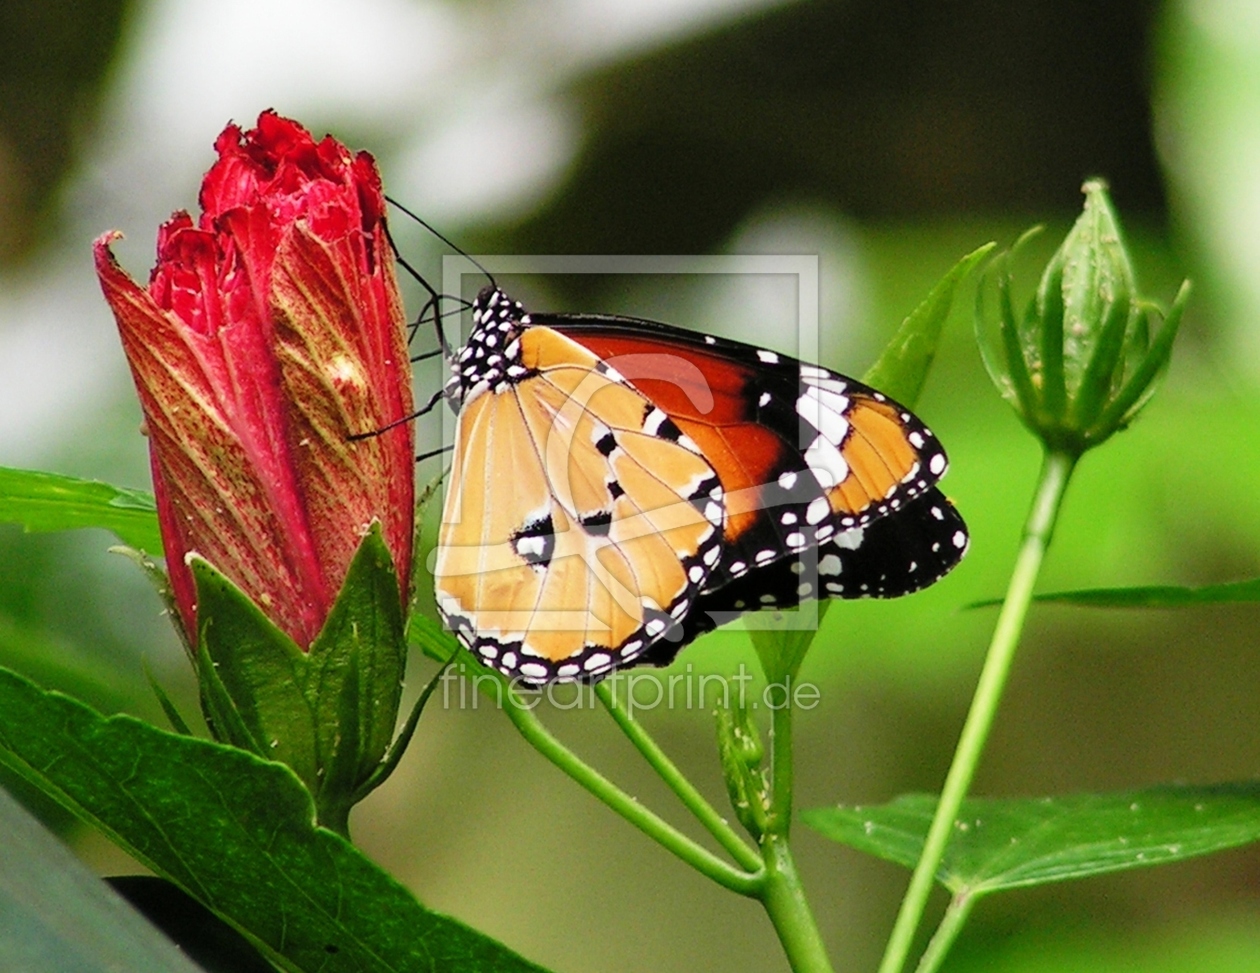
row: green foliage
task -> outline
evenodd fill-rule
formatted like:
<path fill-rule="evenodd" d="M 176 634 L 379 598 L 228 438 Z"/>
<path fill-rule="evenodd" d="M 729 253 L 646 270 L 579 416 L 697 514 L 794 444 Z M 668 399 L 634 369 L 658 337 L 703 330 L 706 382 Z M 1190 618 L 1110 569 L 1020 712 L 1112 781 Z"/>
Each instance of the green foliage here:
<path fill-rule="evenodd" d="M 863 381 L 910 408 L 916 404 L 939 347 L 943 329 L 959 287 L 971 273 L 994 249 L 995 244 L 989 242 L 963 257 L 939 280 L 926 297 L 904 321 L 878 359 L 863 376 Z"/>
<path fill-rule="evenodd" d="M 1082 590 L 1041 594 L 1036 596 L 1037 601 L 1066 603 L 1087 607 L 1130 608 L 1178 608 L 1230 603 L 1260 603 L 1260 578 L 1242 581 L 1200 586 L 1180 586 L 1164 585 Z"/>
<path fill-rule="evenodd" d="M 459 922 L 424 908 L 401 886 L 339 836 L 315 825 L 312 797 L 287 767 L 220 744 L 169 733 L 129 716 L 104 717 L 61 694 L 45 692 L 12 673 L 0 669 L 0 760 L 41 790 L 95 826 L 157 874 L 171 880 L 247 936 L 267 956 L 285 971 L 467 971 L 506 973 L 540 969 Z"/>
<path fill-rule="evenodd" d="M 4 854 L 0 874 L 0 968 L 10 971 L 37 970 L 73 970 L 77 973 L 115 973 L 120 970 L 143 970 L 147 973 L 197 973 L 197 969 L 179 951 L 114 894 L 10 796 L 0 788 L 0 834 L 4 834 Z"/>
<path fill-rule="evenodd" d="M 1206 786 L 1167 786 L 1116 793 L 1021 799 L 972 798 L 964 802 L 936 878 L 955 895 L 975 895 L 1178 861 L 1260 840 L 1260 782 Z M 904 795 L 885 805 L 826 808 L 802 811 L 802 820 L 828 838 L 910 868 L 917 863 L 938 801 L 934 795 Z"/>
<path fill-rule="evenodd" d="M 21 524 L 28 531 L 38 532 L 97 527 L 112 531 L 124 544 L 157 555 L 162 551 L 153 498 L 150 494 L 57 474 L 0 467 L 0 521 Z"/>
<path fill-rule="evenodd" d="M 400 597 L 392 559 L 375 524 L 362 542 L 323 629 L 305 654 L 242 592 L 204 560 L 192 561 L 198 594 L 198 616 L 202 683 L 208 721 L 220 739 L 291 766 L 313 793 L 324 824 L 343 831 L 350 806 L 367 794 L 364 785 L 373 777 L 392 741 L 400 699 L 406 647 Z"/>

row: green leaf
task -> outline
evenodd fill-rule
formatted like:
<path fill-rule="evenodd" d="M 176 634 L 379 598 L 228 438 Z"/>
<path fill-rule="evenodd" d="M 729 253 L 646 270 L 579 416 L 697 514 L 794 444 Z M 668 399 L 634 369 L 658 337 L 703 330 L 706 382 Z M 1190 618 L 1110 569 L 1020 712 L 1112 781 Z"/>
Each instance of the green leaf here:
<path fill-rule="evenodd" d="M 906 318 L 879 358 L 865 374 L 863 381 L 911 409 L 916 403 L 937 350 L 941 333 L 950 310 L 958 287 L 978 264 L 993 250 L 995 243 L 988 243 L 965 256 L 935 285 L 925 300 Z"/>
<path fill-rule="evenodd" d="M 266 956 L 286 971 L 424 973 L 516 973 L 539 970 L 498 943 L 455 920 L 423 908 L 411 894 L 339 836 L 315 825 L 312 798 L 289 768 L 231 747 L 167 732 L 128 716 L 104 717 L 72 699 L 42 690 L 16 675 L 0 669 L 0 759 L 34 785 L 96 827 L 156 873 L 176 883 L 250 939 Z"/>
<path fill-rule="evenodd" d="M 1140 586 L 1104 589 L 1086 589 L 1074 591 L 1047 593 L 1034 596 L 1034 601 L 1071 604 L 1086 607 L 1111 608 L 1175 608 L 1227 603 L 1247 603 L 1260 601 L 1260 578 L 1243 581 L 1194 587 L 1165 585 L 1161 586 Z M 974 602 L 964 607 L 971 608 L 993 607 L 1002 604 L 1001 598 Z"/>
<path fill-rule="evenodd" d="M 937 877 L 953 893 L 974 895 L 1178 861 L 1260 840 L 1260 781 L 1206 786 L 1167 786 L 1109 794 L 1085 794 L 1036 799 L 970 799 L 964 803 Z M 833 840 L 911 868 L 916 865 L 938 801 L 934 795 L 906 795 L 882 806 L 824 808 L 802 812 L 803 821 Z"/>
<path fill-rule="evenodd" d="M 33 533 L 95 527 L 112 531 L 123 543 L 156 555 L 163 551 L 152 495 L 143 492 L 116 487 L 96 481 L 82 480 L 57 474 L 0 467 L 0 522 L 18 523 Z"/>
<path fill-rule="evenodd" d="M 4 835 L 0 867 L 0 968 L 9 971 L 72 970 L 76 973 L 116 973 L 121 970 L 142 970 L 154 973 L 197 973 L 198 969 L 170 942 L 94 875 L 51 833 L 4 791 L 0 789 L 0 834 Z"/>
<path fill-rule="evenodd" d="M 1092 589 L 1035 595 L 1036 601 L 1059 602 L 1091 607 L 1144 608 L 1176 608 L 1225 603 L 1260 602 L 1260 578 L 1242 581 L 1194 587 L 1172 586 L 1142 586 L 1106 589 Z"/>

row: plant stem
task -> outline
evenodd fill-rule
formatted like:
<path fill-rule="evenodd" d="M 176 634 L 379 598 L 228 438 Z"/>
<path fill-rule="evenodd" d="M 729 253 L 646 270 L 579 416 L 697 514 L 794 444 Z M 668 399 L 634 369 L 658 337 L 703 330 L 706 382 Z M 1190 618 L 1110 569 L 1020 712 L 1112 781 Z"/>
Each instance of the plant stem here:
<path fill-rule="evenodd" d="M 969 894 L 962 894 L 954 897 L 919 962 L 916 973 L 934 973 L 940 966 L 967 919 L 976 901 L 976 896 Z"/>
<path fill-rule="evenodd" d="M 791 704 L 790 681 L 785 681 L 784 706 L 771 708 L 771 799 L 766 831 L 760 844 L 766 868 L 765 882 L 760 898 L 777 933 L 794 973 L 831 973 L 832 967 L 825 951 L 819 931 L 798 876 L 790 849 L 789 838 L 793 809 L 793 772 L 792 734 L 793 712 Z"/>
<path fill-rule="evenodd" d="M 347 841 L 351 841 L 348 823 L 348 818 L 352 803 L 343 800 L 333 804 L 322 803 L 317 799 L 316 803 L 317 811 L 317 822 L 319 826 L 334 832 Z"/>
<path fill-rule="evenodd" d="M 601 702 L 629 740 L 686 807 L 744 870 L 755 873 L 763 867 L 761 856 L 751 848 L 681 772 L 637 720 L 629 714 L 606 681 L 597 685 L 595 692 Z"/>
<path fill-rule="evenodd" d="M 763 874 L 735 868 L 660 818 L 583 761 L 551 734 L 520 696 L 503 679 L 502 684 L 506 692 L 504 710 L 517 729 L 531 746 L 595 797 L 674 855 L 722 886 L 745 896 L 758 896 L 763 883 Z"/>
<path fill-rule="evenodd" d="M 903 969 L 960 807 L 969 788 L 995 716 L 1023 626 L 1035 584 L 1077 456 L 1071 453 L 1046 451 L 1038 485 L 1025 526 L 1023 540 L 970 709 L 922 853 L 905 896 L 878 973 L 899 973 Z"/>
<path fill-rule="evenodd" d="M 770 834 L 765 836 L 762 846 L 766 864 L 766 875 L 760 899 L 778 935 L 786 956 L 794 973 L 832 973 L 832 967 L 824 948 L 820 934 L 796 871 L 786 834 Z"/>

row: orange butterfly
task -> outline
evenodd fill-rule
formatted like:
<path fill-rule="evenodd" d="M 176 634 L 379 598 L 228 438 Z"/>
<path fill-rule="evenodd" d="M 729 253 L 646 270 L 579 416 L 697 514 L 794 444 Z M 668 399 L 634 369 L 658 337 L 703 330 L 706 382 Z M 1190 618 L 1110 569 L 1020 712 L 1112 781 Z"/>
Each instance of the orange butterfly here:
<path fill-rule="evenodd" d="M 497 287 L 488 286 L 473 303 L 473 332 L 454 360 L 445 395 L 459 413 L 452 468 L 437 550 L 435 574 L 438 608 L 451 631 L 484 663 L 528 683 L 597 678 L 619 667 L 645 662 L 666 663 L 690 640 L 746 610 L 791 606 L 815 597 L 893 597 L 920 589 L 944 576 L 963 556 L 969 539 L 962 518 L 934 485 L 947 469 L 946 455 L 933 434 L 909 411 L 862 383 L 778 353 L 634 318 L 531 314 Z"/>

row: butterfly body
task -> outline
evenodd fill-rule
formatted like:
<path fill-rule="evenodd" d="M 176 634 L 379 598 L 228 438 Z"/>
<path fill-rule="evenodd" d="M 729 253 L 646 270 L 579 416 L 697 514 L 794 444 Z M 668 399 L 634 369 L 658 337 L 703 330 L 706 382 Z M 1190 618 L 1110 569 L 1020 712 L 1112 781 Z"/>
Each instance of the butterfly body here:
<path fill-rule="evenodd" d="M 454 361 L 445 396 L 460 415 L 435 572 L 438 604 L 446 623 L 480 660 L 526 682 L 599 677 L 622 665 L 668 661 L 685 642 L 746 610 L 797 605 L 804 597 L 893 597 L 925 586 L 949 571 L 966 549 L 966 530 L 958 514 L 934 486 L 948 464 L 932 432 L 907 410 L 859 382 L 774 352 L 659 324 L 614 316 L 532 315 L 497 288 L 485 288 L 474 304 L 474 330 Z"/>

